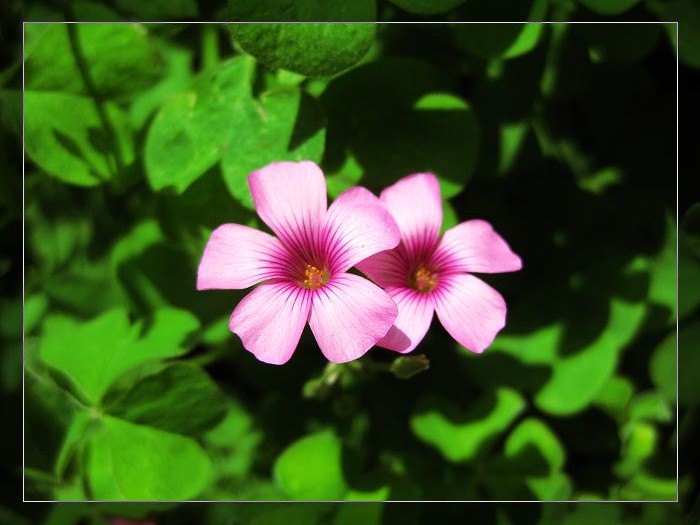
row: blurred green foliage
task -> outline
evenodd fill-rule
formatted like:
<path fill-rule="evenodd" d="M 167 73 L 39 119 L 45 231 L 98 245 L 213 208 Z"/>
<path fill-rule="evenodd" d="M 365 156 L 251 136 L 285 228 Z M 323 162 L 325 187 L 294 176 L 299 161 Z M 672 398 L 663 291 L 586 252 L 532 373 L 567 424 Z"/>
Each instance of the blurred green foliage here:
<path fill-rule="evenodd" d="M 684 195 L 676 217 L 675 25 L 453 24 L 240 25 L 134 24 L 70 25 L 29 23 L 24 26 L 24 211 L 19 175 L 1 179 L 3 297 L 1 307 L 3 417 L 16 420 L 23 376 L 19 372 L 24 347 L 25 443 L 24 496 L 32 500 L 360 500 L 380 502 L 355 505 L 184 506 L 173 504 L 69 506 L 19 509 L 7 495 L 0 504 L 0 522 L 100 525 L 115 516 L 169 523 L 413 523 L 458 521 L 461 508 L 384 505 L 383 500 L 675 500 L 679 493 L 690 523 L 698 522 L 697 479 L 682 463 L 676 487 L 676 449 L 694 443 L 698 433 L 697 345 L 700 340 L 700 198 Z M 279 368 L 258 363 L 227 329 L 227 317 L 243 292 L 195 292 L 196 266 L 209 233 L 224 221 L 258 225 L 246 187 L 247 173 L 273 160 L 312 159 L 325 169 L 331 198 L 356 183 L 377 191 L 410 172 L 434 171 L 445 196 L 445 227 L 472 218 L 488 219 L 524 259 L 523 272 L 488 278 L 509 301 L 508 325 L 484 355 L 470 355 L 435 324 L 417 351 L 430 359 L 403 379 L 393 353 L 376 348 L 361 362 L 328 367 L 308 335 L 289 364 Z M 23 20 L 187 20 L 195 18 L 259 21 L 426 21 L 549 20 L 590 21 L 679 20 L 680 73 L 698 81 L 700 8 L 692 0 L 548 0 L 485 2 L 450 0 L 276 2 L 113 2 L 27 2 Z M 486 523 L 674 523 L 682 520 L 680 506 L 469 507 L 470 520 Z M 0 121 L 7 132 L 0 157 L 10 173 L 21 173 L 18 145 L 22 135 L 21 47 L 4 46 L 0 84 Z M 19 477 L 16 460 L 3 459 L 3 469 Z M 24 264 L 24 303 L 15 284 Z M 26 237 L 24 261 L 20 256 L 22 217 Z M 681 365 L 676 399 L 676 345 Z M 20 15 L 19 2 L 9 2 L 10 15 Z M 19 457 L 19 444 L 6 457 Z"/>

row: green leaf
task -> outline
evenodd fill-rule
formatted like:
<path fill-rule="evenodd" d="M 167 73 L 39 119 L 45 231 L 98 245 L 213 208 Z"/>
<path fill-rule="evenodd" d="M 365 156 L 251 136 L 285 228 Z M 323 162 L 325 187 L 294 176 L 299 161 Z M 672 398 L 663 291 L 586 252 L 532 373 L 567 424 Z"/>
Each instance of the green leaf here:
<path fill-rule="evenodd" d="M 77 20 L 89 22 L 118 22 L 124 20 L 123 16 L 118 13 L 109 7 L 105 5 L 88 0 L 77 0 L 71 5 L 71 10 L 74 18 Z"/>
<path fill-rule="evenodd" d="M 526 334 L 507 334 L 499 335 L 491 346 L 491 351 L 502 351 L 517 358 L 527 364 L 549 364 L 554 362 L 557 357 L 557 347 L 562 339 L 563 331 L 563 326 L 560 324 L 553 324 L 535 330 Z"/>
<path fill-rule="evenodd" d="M 348 504 L 338 505 L 338 509 L 332 521 L 332 525 L 354 525 L 360 523 L 364 525 L 382 525 L 382 516 L 385 506 L 384 501 L 390 498 L 388 487 L 382 487 L 376 491 L 369 493 L 354 493 L 352 497 L 348 496 L 347 500 L 359 500 L 365 502 L 371 500 L 378 500 L 378 503 Z"/>
<path fill-rule="evenodd" d="M 225 397 L 206 372 L 194 365 L 187 363 L 175 363 L 144 377 L 124 391 L 107 394 L 104 405 L 107 413 L 131 422 L 185 435 L 197 436 L 218 423 L 226 414 Z"/>
<path fill-rule="evenodd" d="M 287 23 L 283 24 L 230 24 L 230 28 L 234 41 L 268 68 L 289 70 L 309 76 L 327 76 L 336 74 L 353 66 L 363 58 L 374 42 L 376 27 L 374 23 L 360 24 Z M 374 0 L 358 0 L 349 3 L 336 0 L 321 2 L 303 0 L 289 4 L 282 11 L 274 0 L 229 0 L 230 15 L 233 20 L 264 22 L 273 20 L 279 22 L 307 22 L 374 21 L 376 9 Z"/>
<path fill-rule="evenodd" d="M 638 393 L 632 400 L 628 408 L 628 414 L 630 419 L 635 420 L 647 420 L 665 423 L 672 421 L 673 417 L 669 404 L 661 397 L 659 393 L 651 391 Z"/>
<path fill-rule="evenodd" d="M 551 378 L 536 396 L 535 401 L 539 408 L 552 414 L 563 415 L 578 412 L 590 403 L 614 371 L 619 354 L 626 344 L 631 341 L 644 317 L 646 309 L 643 303 L 630 303 L 612 298 L 608 324 L 598 338 L 585 348 L 573 354 L 557 359 Z"/>
<path fill-rule="evenodd" d="M 650 273 L 649 298 L 652 303 L 662 306 L 669 312 L 666 320 L 668 324 L 673 323 L 676 311 L 676 234 L 675 225 L 673 220 L 670 216 L 666 218 L 666 232 L 662 249 L 658 254 L 650 263 Z"/>
<path fill-rule="evenodd" d="M 107 260 L 101 260 L 94 262 L 80 258 L 75 258 L 64 272 L 53 275 L 46 283 L 44 289 L 53 304 L 64 310 L 83 316 L 92 316 L 99 312 L 124 305 L 124 297 L 116 284 Z M 99 289 L 99 293 L 94 292 Z"/>
<path fill-rule="evenodd" d="M 59 480 L 63 478 L 71 461 L 75 455 L 80 449 L 83 443 L 89 435 L 90 426 L 94 422 L 89 413 L 82 411 L 75 411 L 71 422 L 65 435 L 56 459 L 54 471 Z"/>
<path fill-rule="evenodd" d="M 36 259 L 36 266 L 42 267 L 51 272 L 75 260 L 84 250 L 89 245 L 93 235 L 93 224 L 89 217 L 78 215 L 65 210 L 56 215 L 46 213 L 40 209 L 38 199 L 26 206 L 26 217 L 31 226 L 28 230 L 28 239 L 33 255 Z M 62 197 L 68 198 L 67 194 Z"/>
<path fill-rule="evenodd" d="M 297 89 L 287 89 L 263 93 L 257 106 L 257 111 L 247 114 L 247 122 L 241 118 L 237 123 L 238 133 L 235 139 L 230 141 L 222 160 L 223 176 L 231 195 L 248 208 L 254 208 L 247 183 L 247 177 L 253 171 L 272 162 L 288 160 L 294 161 L 309 160 L 319 163 L 323 154 L 325 138 L 324 119 L 321 107 L 316 100 Z"/>
<path fill-rule="evenodd" d="M 92 498 L 100 500 L 186 500 L 196 497 L 209 483 L 211 475 L 211 462 L 205 453 L 195 441 L 189 438 L 105 416 L 101 420 L 101 426 L 91 438 L 85 458 L 85 471 Z"/>
<path fill-rule="evenodd" d="M 209 233 L 197 224 L 197 220 L 211 220 L 223 210 L 212 210 L 213 214 L 195 219 L 188 225 L 200 233 L 194 242 L 183 234 L 176 242 L 168 242 L 157 221 L 149 219 L 139 223 L 116 243 L 111 260 L 130 307 L 135 311 L 147 314 L 159 308 L 168 307 L 182 308 L 194 313 L 206 329 L 209 322 L 219 323 L 222 316 L 228 317 L 232 303 L 244 296 L 243 292 L 227 292 L 219 294 L 205 294 L 196 290 L 195 283 L 196 268 Z M 231 222 L 242 222 L 236 210 L 241 208 L 231 201 L 221 181 L 219 185 L 205 186 L 195 192 L 206 201 L 206 188 L 223 191 L 223 199 L 219 196 L 209 196 L 209 206 L 230 201 Z M 161 208 L 160 220 L 168 223 L 170 212 L 177 214 L 177 207 L 166 214 L 166 208 Z M 174 198 L 178 200 L 188 195 L 190 206 L 196 206 L 193 193 L 188 190 L 184 195 Z M 219 336 L 232 337 L 226 323 L 224 332 L 219 331 Z M 177 219 L 187 221 L 187 215 L 182 215 Z M 192 191 L 199 185 L 199 181 L 191 187 Z M 174 230 L 178 225 L 169 224 Z M 189 250 L 185 252 L 185 241 Z M 162 271 L 166 266 L 168 271 Z"/>
<path fill-rule="evenodd" d="M 640 1 L 638 0 L 578 0 L 578 2 L 596 13 L 607 16 L 613 16 L 618 15 L 630 9 Z"/>
<path fill-rule="evenodd" d="M 457 225 L 460 221 L 454 206 L 447 200 L 443 200 L 442 207 L 443 205 L 443 222 L 441 228 L 441 233 L 443 233 L 449 229 Z"/>
<path fill-rule="evenodd" d="M 21 299 L 3 299 L 0 303 L 0 334 L 5 338 L 19 341 L 23 339 L 23 333 L 28 334 L 34 330 L 38 325 L 46 312 L 48 308 L 48 301 L 45 295 L 41 294 L 33 294 L 25 297 L 23 305 Z"/>
<path fill-rule="evenodd" d="M 323 164 L 328 166 L 332 190 L 336 192 L 358 182 L 377 192 L 407 174 L 425 171 L 434 172 L 440 180 L 444 198 L 448 198 L 461 191 L 473 172 L 479 147 L 479 129 L 473 110 L 467 102 L 449 93 L 436 92 L 438 85 L 436 71 L 429 65 L 420 61 L 404 59 L 390 59 L 366 64 L 333 80 L 321 97 L 328 116 L 327 144 Z"/>
<path fill-rule="evenodd" d="M 544 364 L 552 366 L 552 374 L 543 385 L 535 397 L 535 403 L 542 410 L 555 415 L 571 414 L 579 411 L 592 402 L 614 372 L 620 352 L 635 336 L 646 312 L 645 304 L 629 302 L 613 297 L 610 301 L 607 323 L 594 340 L 574 352 L 566 353 L 567 348 L 561 348 L 565 342 L 563 326 L 559 324 L 547 326 L 525 335 L 501 335 L 492 344 L 492 350 L 503 351 L 525 363 L 532 364 Z"/>
<path fill-rule="evenodd" d="M 657 447 L 659 436 L 657 429 L 652 423 L 641 419 L 633 420 L 624 427 L 621 433 L 623 440 L 622 460 L 615 465 L 615 471 L 618 476 L 623 477 L 630 477 L 635 475 L 643 465 L 654 453 Z"/>
<path fill-rule="evenodd" d="M 465 0 L 390 0 L 392 3 L 409 12 L 421 15 L 432 15 L 446 13 L 450 11 L 465 2 Z"/>
<path fill-rule="evenodd" d="M 18 89 L 0 89 L 0 123 L 6 131 L 17 137 L 22 137 L 22 132 L 23 113 L 22 110 L 22 92 Z"/>
<path fill-rule="evenodd" d="M 154 83 L 162 73 L 162 61 L 151 42 L 147 27 L 143 25 L 118 23 L 92 24 L 78 24 L 71 27 L 66 24 L 30 24 L 26 25 L 25 80 L 27 90 L 50 91 L 79 94 L 91 94 L 83 73 L 87 72 L 99 96 L 108 98 L 127 97 L 139 92 Z M 71 31 L 75 31 L 77 50 L 71 42 Z M 81 62 L 87 71 L 82 71 Z M 73 110 L 74 117 L 79 112 Z"/>
<path fill-rule="evenodd" d="M 341 443 L 337 436 L 331 431 L 322 431 L 302 438 L 291 445 L 277 458 L 274 467 L 274 476 L 277 483 L 293 500 L 339 500 L 345 494 L 347 487 L 343 474 L 341 463 L 342 452 Z"/>
<path fill-rule="evenodd" d="M 596 396 L 593 402 L 598 406 L 604 409 L 619 421 L 623 420 L 626 415 L 628 405 L 634 394 L 634 387 L 630 380 L 622 376 L 612 376 L 602 387 Z"/>
<path fill-rule="evenodd" d="M 484 59 L 493 59 L 500 58 L 507 59 L 517 57 L 532 51 L 537 45 L 544 30 L 544 25 L 539 23 L 525 24 L 487 24 L 469 23 L 469 24 L 451 24 L 455 37 L 455 44 L 457 48 Z M 507 18 L 514 20 L 526 20 L 537 21 L 547 19 L 547 0 L 531 0 L 524 2 L 520 0 L 508 0 L 504 2 L 495 3 L 483 2 L 468 2 L 456 12 L 461 20 L 478 21 L 490 21 Z"/>
<path fill-rule="evenodd" d="M 55 315 L 46 318 L 40 349 L 41 359 L 49 366 L 67 376 L 80 396 L 92 405 L 97 406 L 110 385 L 123 373 L 143 363 L 180 355 L 187 351 L 186 337 L 200 325 L 189 312 L 172 309 L 160 309 L 148 322 L 142 321 L 130 325 L 127 313 L 124 309 L 114 309 L 88 322 L 80 322 L 64 316 Z"/>
<path fill-rule="evenodd" d="M 170 185 L 180 194 L 193 182 L 221 159 L 222 155 L 232 141 L 240 140 L 246 132 L 245 127 L 238 124 L 248 121 L 255 110 L 250 89 L 254 63 L 246 57 L 237 57 L 215 69 L 203 72 L 197 79 L 192 92 L 171 97 L 161 108 L 148 131 L 145 149 L 145 160 L 148 179 L 154 190 L 162 190 Z"/>
<path fill-rule="evenodd" d="M 250 172 L 274 161 L 289 160 L 312 160 L 320 163 L 325 141 L 323 113 L 316 100 L 293 87 L 263 93 L 257 102 L 252 96 L 251 88 L 253 61 L 244 57 L 237 57 L 217 70 L 203 73 L 196 82 L 194 92 L 173 97 L 161 109 L 150 128 L 146 144 L 146 163 L 149 180 L 153 188 L 159 190 L 172 185 L 180 194 L 221 159 L 224 179 L 231 194 L 245 206 L 252 209 L 252 202 L 247 185 L 247 177 Z"/>
<path fill-rule="evenodd" d="M 413 173 L 425 171 L 435 173 L 439 179 L 443 198 L 453 197 L 462 190 L 473 173 L 479 149 L 479 129 L 473 110 L 467 102 L 449 93 L 430 93 L 420 98 L 409 113 L 396 119 L 394 123 L 403 132 L 399 135 L 393 132 L 384 145 L 376 133 L 372 133 L 358 146 L 357 155 L 361 160 L 366 156 L 373 157 L 373 168 L 386 170 L 397 178 Z"/>
<path fill-rule="evenodd" d="M 495 497 L 513 499 L 532 499 L 532 494 L 539 500 L 567 499 L 570 497 L 570 482 L 567 476 L 561 472 L 565 462 L 566 451 L 559 439 L 543 421 L 530 418 L 521 422 L 507 438 L 504 448 L 505 457 L 495 457 L 489 468 L 490 475 L 486 482 Z"/>
<path fill-rule="evenodd" d="M 594 523 L 598 525 L 619 525 L 623 520 L 622 515 L 624 507 L 622 505 L 590 504 L 571 505 L 571 510 L 564 518 L 563 525 L 586 525 Z"/>
<path fill-rule="evenodd" d="M 226 405 L 227 411 L 225 418 L 204 436 L 204 442 L 207 449 L 213 458 L 217 477 L 231 479 L 241 479 L 248 475 L 255 459 L 257 449 L 263 438 L 262 433 L 254 428 L 252 418 L 238 402 L 229 400 Z"/>
<path fill-rule="evenodd" d="M 629 483 L 620 489 L 620 499 L 626 500 L 657 501 L 675 502 L 678 498 L 678 486 L 676 478 L 665 478 L 648 473 L 644 471 L 640 471 L 631 478 Z M 663 521 L 669 523 L 682 521 L 682 516 L 679 514 L 673 517 L 669 516 L 657 517 L 646 522 L 651 525 Z"/>
<path fill-rule="evenodd" d="M 466 412 L 462 413 L 449 403 L 437 401 L 426 402 L 425 407 L 410 417 L 410 424 L 415 436 L 438 449 L 447 460 L 454 462 L 473 460 L 488 442 L 507 429 L 510 425 L 525 408 L 525 402 L 516 391 L 501 387 L 493 393 L 480 398 L 468 408 Z"/>
<path fill-rule="evenodd" d="M 661 395 L 671 404 L 675 404 L 676 398 L 676 345 L 677 337 L 676 333 L 672 333 L 663 340 L 657 347 L 650 360 L 649 367 L 649 373 L 652 381 Z"/>
<path fill-rule="evenodd" d="M 25 91 L 25 147 L 28 155 L 35 163 L 49 174 L 66 182 L 82 186 L 94 186 L 113 178 L 121 167 L 132 163 L 134 159 L 133 135 L 126 117 L 120 109 L 112 104 L 105 104 L 105 111 L 102 115 L 92 99 L 73 94 L 56 92 Z"/>
<path fill-rule="evenodd" d="M 533 447 L 538 450 L 547 463 L 550 472 L 560 470 L 564 465 L 566 453 L 562 445 L 557 437 L 544 422 L 539 420 L 530 418 L 523 421 L 515 428 L 506 441 L 505 446 L 505 453 L 506 457 L 514 457 L 522 453 L 529 447 Z"/>
<path fill-rule="evenodd" d="M 668 1 L 648 0 L 647 4 L 650 10 L 656 13 L 659 20 L 672 22 L 665 25 L 671 45 L 676 49 L 680 62 L 688 67 L 700 68 L 700 33 L 698 29 L 700 25 L 700 8 L 694 0 L 674 0 Z M 672 21 L 678 21 L 679 29 Z"/>
<path fill-rule="evenodd" d="M 134 128 L 140 128 L 154 112 L 158 110 L 169 97 L 187 91 L 192 81 L 192 58 L 193 53 L 189 50 L 163 42 L 159 47 L 166 64 L 166 69 L 158 83 L 145 90 L 140 91 L 134 98 L 129 110 L 129 115 Z M 139 1 L 139 5 L 149 5 Z"/>

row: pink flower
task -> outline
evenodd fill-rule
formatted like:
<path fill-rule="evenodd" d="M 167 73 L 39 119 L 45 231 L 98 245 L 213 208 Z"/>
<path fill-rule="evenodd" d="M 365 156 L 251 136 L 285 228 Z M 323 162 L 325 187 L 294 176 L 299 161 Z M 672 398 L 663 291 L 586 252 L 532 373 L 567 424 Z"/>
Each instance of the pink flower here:
<path fill-rule="evenodd" d="M 213 232 L 206 246 L 198 270 L 197 289 L 243 289 L 263 281 L 237 305 L 230 318 L 229 328 L 241 338 L 244 347 L 262 361 L 274 364 L 285 364 L 293 354 L 307 320 L 324 356 L 332 362 L 345 362 L 359 358 L 387 333 L 397 316 L 397 308 L 387 293 L 367 279 L 346 272 L 356 263 L 378 252 L 395 247 L 399 241 L 399 230 L 390 215 L 377 197 L 364 188 L 357 187 L 344 191 L 327 210 L 326 186 L 323 173 L 313 162 L 275 162 L 249 175 L 248 182 L 257 213 L 278 237 L 238 224 L 224 224 Z"/>
<path fill-rule="evenodd" d="M 435 175 L 426 173 L 407 176 L 383 191 L 380 197 L 396 221 L 401 233 L 401 242 L 395 249 L 379 253 L 359 263 L 357 267 L 388 292 L 398 306 L 398 315 L 393 327 L 376 345 L 403 353 L 412 351 L 427 333 L 435 310 L 441 323 L 451 336 L 471 351 L 480 353 L 491 344 L 496 335 L 505 326 L 506 308 L 505 301 L 499 293 L 470 273 L 492 273 L 516 271 L 522 268 L 521 260 L 487 222 L 480 220 L 466 221 L 446 231 L 443 236 L 439 236 L 442 220 L 441 192 Z"/>

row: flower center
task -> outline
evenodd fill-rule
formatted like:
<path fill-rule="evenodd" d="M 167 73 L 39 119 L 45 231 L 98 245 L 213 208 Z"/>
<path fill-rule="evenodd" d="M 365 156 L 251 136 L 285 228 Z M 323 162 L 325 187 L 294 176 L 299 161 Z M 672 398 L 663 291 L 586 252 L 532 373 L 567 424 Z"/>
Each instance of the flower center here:
<path fill-rule="evenodd" d="M 318 289 L 328 282 L 330 278 L 329 272 L 324 269 L 320 269 L 312 264 L 307 264 L 304 274 L 304 278 L 301 284 L 304 288 L 311 289 Z"/>
<path fill-rule="evenodd" d="M 426 268 L 421 266 L 414 273 L 410 278 L 409 285 L 416 290 L 422 293 L 428 293 L 432 291 L 437 284 L 437 277 L 435 273 Z"/>

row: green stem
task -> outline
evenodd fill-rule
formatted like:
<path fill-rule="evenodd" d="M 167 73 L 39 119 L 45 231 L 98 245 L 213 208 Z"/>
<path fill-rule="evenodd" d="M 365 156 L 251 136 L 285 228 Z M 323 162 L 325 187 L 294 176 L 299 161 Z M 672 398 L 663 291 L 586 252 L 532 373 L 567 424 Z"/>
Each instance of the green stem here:
<path fill-rule="evenodd" d="M 219 64 L 220 60 L 220 55 L 218 37 L 218 26 L 204 25 L 201 34 L 201 55 L 202 69 L 206 70 Z"/>

